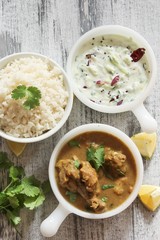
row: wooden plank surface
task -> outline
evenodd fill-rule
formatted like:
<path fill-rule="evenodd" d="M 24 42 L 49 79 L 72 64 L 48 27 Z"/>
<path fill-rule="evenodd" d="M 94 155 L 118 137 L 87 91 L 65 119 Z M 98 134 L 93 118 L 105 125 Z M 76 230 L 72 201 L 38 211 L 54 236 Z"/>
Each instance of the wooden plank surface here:
<path fill-rule="evenodd" d="M 84 33 L 94 27 L 107 24 L 118 24 L 130 27 L 142 34 L 148 41 L 151 45 L 155 53 L 157 61 L 160 66 L 160 52 L 159 48 L 160 38 L 160 7 L 159 0 L 71 0 L 10 0 L 0 0 L 0 57 L 16 52 L 25 51 L 32 51 L 44 54 L 52 58 L 65 68 L 68 54 L 75 41 Z M 92 240 L 156 240 L 160 239 L 160 209 L 153 213 L 146 210 L 137 199 L 127 210 L 117 216 L 111 218 L 102 220 L 89 220 L 73 215 L 69 215 L 60 228 L 56 236 L 50 239 L 59 240 Z M 82 124 L 93 122 L 105 123 L 117 127 L 130 136 L 141 130 L 139 124 L 133 114 L 129 112 L 118 114 L 105 114 L 97 112 L 86 107 L 75 98 L 73 108 L 69 119 L 59 132 L 45 141 L 28 145 L 24 153 L 17 159 L 8 149 L 4 140 L 0 137 L 0 150 L 7 151 L 10 157 L 18 164 L 22 165 L 25 169 L 28 175 L 34 174 L 42 180 L 47 179 L 48 175 L 47 172 L 50 156 L 55 145 L 62 136 L 71 129 Z M 57 205 L 57 201 L 51 192 L 43 206 L 33 212 L 25 211 L 21 211 L 22 223 L 19 228 L 22 238 L 21 238 L 2 215 L 0 215 L 0 240 L 40 240 L 44 239 L 40 233 L 39 228 L 40 224 L 44 218 L 48 216 Z M 160 154 L 159 156 L 160 143 L 158 142 L 156 151 L 151 161 L 144 160 L 145 173 L 143 183 L 150 184 L 160 185 Z M 160 126 L 160 85 L 159 81 L 160 77 L 159 70 L 155 88 L 150 97 L 145 101 L 145 106 L 156 119 Z M 0 186 L 4 186 L 6 182 L 5 175 L 0 175 Z M 160 136 L 160 128 L 158 128 L 158 136 Z"/>

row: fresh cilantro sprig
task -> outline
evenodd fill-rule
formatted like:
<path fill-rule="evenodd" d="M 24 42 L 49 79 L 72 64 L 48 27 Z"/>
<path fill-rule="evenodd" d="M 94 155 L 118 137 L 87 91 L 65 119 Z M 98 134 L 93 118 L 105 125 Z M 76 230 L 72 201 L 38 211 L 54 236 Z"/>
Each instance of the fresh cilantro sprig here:
<path fill-rule="evenodd" d="M 42 183 L 35 178 L 34 176 L 26 177 L 25 174 L 24 169 L 21 167 L 14 166 L 13 164 L 8 158 L 7 154 L 4 152 L 0 152 L 0 169 L 6 169 L 8 173 L 9 181 L 8 185 L 4 189 L 0 191 L 0 213 L 2 213 L 6 215 L 6 216 L 9 220 L 14 226 L 19 224 L 21 220 L 19 213 L 21 208 L 27 208 L 31 210 L 35 209 L 43 203 L 45 199 L 45 194 L 50 190 L 48 181 Z"/>
<path fill-rule="evenodd" d="M 23 104 L 23 106 L 26 110 L 30 110 L 40 105 L 40 101 L 39 101 L 41 97 L 41 93 L 39 89 L 37 87 L 31 86 L 27 87 L 24 85 L 20 85 L 12 91 L 11 96 L 12 98 L 16 100 L 20 99 L 25 98 L 25 100 Z"/>
<path fill-rule="evenodd" d="M 74 166 L 78 169 L 80 167 L 80 163 L 77 158 L 75 161 L 74 159 Z"/>
<path fill-rule="evenodd" d="M 97 170 L 102 166 L 105 160 L 104 159 L 104 155 L 105 155 L 104 151 L 104 147 L 103 146 L 99 146 L 96 148 L 91 145 L 87 150 L 87 160 L 91 163 L 93 167 Z"/>

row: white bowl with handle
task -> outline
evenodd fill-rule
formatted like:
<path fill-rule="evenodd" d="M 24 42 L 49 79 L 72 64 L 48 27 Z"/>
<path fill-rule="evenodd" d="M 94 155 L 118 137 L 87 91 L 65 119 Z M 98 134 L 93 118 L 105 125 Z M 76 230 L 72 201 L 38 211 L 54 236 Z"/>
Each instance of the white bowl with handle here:
<path fill-rule="evenodd" d="M 138 33 L 132 29 L 117 25 L 104 25 L 106 26 L 101 26 L 93 29 L 89 31 L 82 36 L 78 40 L 73 47 L 70 52 L 67 63 L 67 72 L 70 80 L 73 87 L 74 94 L 76 95 L 79 100 L 87 106 L 97 111 L 108 113 L 118 113 L 128 111 L 132 111 L 137 118 L 140 124 L 142 131 L 149 132 L 155 132 L 157 128 L 157 123 L 153 117 L 149 113 L 144 106 L 143 102 L 152 91 L 155 81 L 157 73 L 157 65 L 155 56 L 153 51 L 148 42 Z M 142 91 L 132 102 L 125 103 L 121 105 L 117 106 L 107 106 L 99 104 L 93 102 L 82 93 L 79 89 L 75 80 L 73 67 L 76 56 L 82 51 L 86 43 L 93 38 L 105 36 L 116 35 L 122 37 L 128 38 L 132 38 L 132 41 L 140 48 L 145 48 L 146 52 L 145 51 L 145 55 L 150 71 L 149 78 L 149 82 L 147 86 Z"/>
<path fill-rule="evenodd" d="M 139 189 L 142 183 L 143 175 L 143 165 L 141 156 L 136 146 L 132 140 L 124 133 L 118 129 L 108 125 L 95 123 L 91 123 L 93 124 L 88 124 L 80 126 L 72 130 L 62 137 L 56 146 L 52 153 L 49 165 L 49 178 L 52 190 L 56 197 L 59 202 L 59 204 L 55 210 L 43 221 L 40 227 L 41 232 L 43 236 L 48 237 L 55 235 L 58 229 L 63 221 L 69 214 L 73 213 L 77 215 L 85 218 L 94 219 L 99 219 L 108 218 L 118 214 L 125 210 L 135 199 L 137 197 Z M 64 145 L 77 136 L 83 133 L 95 131 L 107 133 L 117 137 L 119 139 L 128 147 L 132 154 L 135 160 L 136 169 L 137 173 L 136 181 L 132 192 L 126 200 L 119 206 L 112 210 L 107 211 L 103 213 L 98 214 L 86 212 L 76 208 L 66 200 L 64 198 L 61 194 L 58 187 L 55 174 L 55 165 L 59 154 Z"/>

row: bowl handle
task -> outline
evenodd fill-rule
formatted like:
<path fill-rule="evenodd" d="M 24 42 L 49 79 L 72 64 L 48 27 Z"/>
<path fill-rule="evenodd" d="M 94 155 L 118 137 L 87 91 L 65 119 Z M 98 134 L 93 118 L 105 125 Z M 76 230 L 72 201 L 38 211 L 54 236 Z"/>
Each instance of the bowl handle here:
<path fill-rule="evenodd" d="M 64 208 L 60 203 L 55 210 L 41 223 L 40 230 L 43 236 L 46 237 L 50 237 L 54 235 L 55 235 L 61 224 L 67 216 L 67 215 L 71 213 L 72 212 L 70 212 Z"/>
<path fill-rule="evenodd" d="M 135 115 L 137 118 L 140 124 L 141 128 L 143 132 L 151 133 L 152 132 L 156 132 L 157 128 L 157 123 L 156 121 L 150 114 L 146 109 L 142 103 L 141 105 L 136 108 L 132 110 Z"/>

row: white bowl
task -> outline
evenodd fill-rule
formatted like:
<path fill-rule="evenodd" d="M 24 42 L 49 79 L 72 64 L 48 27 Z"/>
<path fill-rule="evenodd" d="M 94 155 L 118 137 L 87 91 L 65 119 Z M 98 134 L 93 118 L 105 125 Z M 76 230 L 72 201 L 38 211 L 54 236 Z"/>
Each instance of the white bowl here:
<path fill-rule="evenodd" d="M 101 112 L 110 113 L 116 113 L 128 111 L 130 110 L 134 112 L 140 123 L 142 130 L 148 132 L 152 132 L 156 131 L 157 127 L 157 123 L 146 110 L 143 105 L 143 102 L 150 93 L 154 85 L 157 73 L 157 65 L 154 53 L 147 41 L 143 38 L 140 34 L 133 30 L 122 26 L 116 25 L 107 25 L 105 26 L 98 27 L 91 30 L 86 33 L 81 37 L 79 39 L 75 44 L 72 49 L 69 55 L 67 63 L 67 73 L 71 82 L 73 86 L 73 90 L 78 99 L 83 103 L 89 107 L 93 109 Z M 93 38 L 100 36 L 105 36 L 107 35 L 118 35 L 123 37 L 132 38 L 134 43 L 136 43 L 137 47 L 142 47 L 146 49 L 145 57 L 146 57 L 151 73 L 150 74 L 149 84 L 137 98 L 134 101 L 117 106 L 107 106 L 98 104 L 91 101 L 82 93 L 78 89 L 76 82 L 74 78 L 73 67 L 73 62 L 75 61 L 75 57 L 79 54 L 79 51 L 83 49 L 85 43 L 86 43 Z"/>
<path fill-rule="evenodd" d="M 143 165 L 141 156 L 136 146 L 130 138 L 124 133 L 116 128 L 112 127 L 108 125 L 100 124 L 88 124 L 80 126 L 72 130 L 65 135 L 61 139 L 56 146 L 52 154 L 49 165 L 49 178 L 52 189 L 55 195 L 59 202 L 58 206 L 51 214 L 48 218 L 43 221 L 40 228 L 42 233 L 45 237 L 50 237 L 54 235 L 57 231 L 60 225 L 69 213 L 73 213 L 82 217 L 92 219 L 101 219 L 110 217 L 120 213 L 124 210 L 134 201 L 137 196 L 140 187 L 142 183 L 143 173 Z M 85 212 L 76 208 L 63 198 L 58 188 L 56 180 L 55 171 L 55 166 L 57 158 L 63 146 L 73 138 L 83 133 L 90 132 L 94 131 L 108 133 L 115 136 L 123 142 L 130 150 L 134 157 L 136 166 L 137 174 L 135 185 L 132 192 L 126 200 L 121 205 L 114 209 L 100 214 Z"/>
<path fill-rule="evenodd" d="M 51 65 L 56 66 L 60 69 L 64 77 L 64 83 L 69 95 L 67 106 L 66 106 L 64 114 L 62 118 L 57 124 L 54 128 L 45 133 L 41 135 L 36 137 L 24 138 L 19 138 L 6 134 L 4 131 L 0 130 L 0 136 L 11 141 L 23 143 L 31 143 L 40 141 L 45 139 L 49 137 L 58 131 L 64 124 L 67 120 L 70 114 L 72 108 L 73 100 L 73 93 L 71 87 L 71 83 L 70 83 L 66 74 L 64 70 L 54 61 L 48 57 L 45 56 L 37 53 L 27 52 L 24 52 L 20 53 L 16 53 L 5 57 L 0 60 L 0 69 L 4 68 L 8 63 L 16 59 L 27 57 L 31 57 L 32 56 L 40 58 L 44 60 L 48 60 Z"/>

